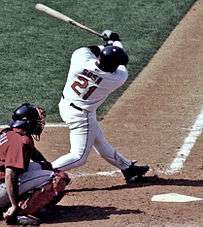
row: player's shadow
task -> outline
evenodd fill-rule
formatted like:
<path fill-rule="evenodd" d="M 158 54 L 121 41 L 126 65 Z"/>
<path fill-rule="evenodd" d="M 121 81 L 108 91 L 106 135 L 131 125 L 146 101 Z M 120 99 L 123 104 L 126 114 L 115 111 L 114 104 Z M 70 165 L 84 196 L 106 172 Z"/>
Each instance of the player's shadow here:
<path fill-rule="evenodd" d="M 67 189 L 66 191 L 67 193 L 72 192 L 93 191 L 112 190 L 118 190 L 128 188 L 144 187 L 148 186 L 161 185 L 165 186 L 166 185 L 185 186 L 198 187 L 202 187 L 203 185 L 203 180 L 199 180 L 183 179 L 175 179 L 171 178 L 165 179 L 166 178 L 161 178 L 155 175 L 156 176 L 146 176 L 141 179 L 137 180 L 138 181 L 132 184 L 127 184 L 117 185 L 109 187 L 102 187 L 104 188 L 98 187 L 83 188 L 77 189 Z"/>
<path fill-rule="evenodd" d="M 102 220 L 109 219 L 111 215 L 121 215 L 132 214 L 136 215 L 144 213 L 145 212 L 138 209 L 133 210 L 131 209 L 119 209 L 115 207 L 109 206 L 111 207 L 88 206 L 86 205 L 72 206 L 68 206 L 56 205 L 51 209 L 45 210 L 47 211 L 43 213 L 43 212 L 39 214 L 39 217 L 43 224 L 44 223 L 60 223 L 88 221 L 97 220 Z"/>

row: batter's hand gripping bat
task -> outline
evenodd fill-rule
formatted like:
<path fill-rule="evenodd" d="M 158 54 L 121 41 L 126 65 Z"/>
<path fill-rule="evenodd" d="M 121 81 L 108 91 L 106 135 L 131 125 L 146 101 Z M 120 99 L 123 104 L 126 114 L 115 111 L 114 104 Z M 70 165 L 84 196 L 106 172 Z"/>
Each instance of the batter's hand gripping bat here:
<path fill-rule="evenodd" d="M 35 8 L 39 11 L 44 13 L 50 16 L 65 22 L 68 23 L 69 23 L 80 28 L 81 29 L 82 29 L 90 33 L 102 38 L 103 37 L 102 34 L 101 34 L 94 30 L 82 24 L 81 24 L 78 22 L 63 14 L 53 9 L 48 7 L 45 5 L 39 3 L 35 5 Z"/>

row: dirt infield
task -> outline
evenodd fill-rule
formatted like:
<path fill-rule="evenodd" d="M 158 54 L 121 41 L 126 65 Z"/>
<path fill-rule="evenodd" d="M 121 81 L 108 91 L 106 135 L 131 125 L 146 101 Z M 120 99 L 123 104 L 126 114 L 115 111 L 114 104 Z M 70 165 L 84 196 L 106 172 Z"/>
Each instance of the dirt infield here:
<path fill-rule="evenodd" d="M 127 186 L 120 173 L 110 176 L 104 176 L 96 175 L 97 172 L 112 171 L 117 170 L 107 163 L 92 151 L 85 166 L 71 171 L 72 182 L 66 189 L 67 194 L 51 213 L 42 214 L 43 226 L 107 226 L 203 226 L 203 200 L 194 202 L 152 202 L 151 197 L 158 194 L 173 193 L 203 198 L 203 135 L 198 136 L 196 141 L 190 141 L 193 145 L 183 167 L 179 172 L 166 175 L 167 168 L 177 155 L 177 152 L 181 149 L 185 139 L 192 130 L 198 130 L 192 127 L 197 117 L 201 112 L 203 107 L 203 29 L 202 23 L 203 19 L 203 0 L 199 0 L 176 28 L 147 66 L 140 74 L 109 112 L 101 123 L 104 133 L 113 146 L 119 150 L 129 158 L 138 160 L 139 164 L 150 164 L 151 170 L 144 181 L 132 186 Z M 69 150 L 68 128 L 59 128 L 47 128 L 38 147 L 45 152 L 46 156 L 52 160 Z M 79 174 L 84 175 L 79 178 Z"/>

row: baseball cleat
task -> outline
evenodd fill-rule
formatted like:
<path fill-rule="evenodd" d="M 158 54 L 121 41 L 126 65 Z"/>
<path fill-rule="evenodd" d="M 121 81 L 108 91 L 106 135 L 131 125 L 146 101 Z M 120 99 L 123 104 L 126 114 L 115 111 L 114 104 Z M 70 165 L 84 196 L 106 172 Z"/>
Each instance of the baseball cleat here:
<path fill-rule="evenodd" d="M 15 225 L 30 226 L 39 226 L 40 224 L 40 220 L 37 218 L 33 216 L 32 216 L 19 215 L 15 216 L 6 220 L 6 224 L 9 225 Z"/>
<path fill-rule="evenodd" d="M 149 171 L 149 167 L 148 165 L 140 166 L 135 165 L 135 164 L 133 161 L 132 164 L 129 166 L 130 167 L 124 170 L 121 170 L 124 176 L 126 183 L 135 183 L 137 179 L 142 177 Z"/>
<path fill-rule="evenodd" d="M 16 223 L 17 225 L 28 226 L 28 225 L 31 226 L 39 226 L 40 224 L 40 220 L 37 218 L 33 216 L 22 216 L 20 215 L 16 217 Z"/>

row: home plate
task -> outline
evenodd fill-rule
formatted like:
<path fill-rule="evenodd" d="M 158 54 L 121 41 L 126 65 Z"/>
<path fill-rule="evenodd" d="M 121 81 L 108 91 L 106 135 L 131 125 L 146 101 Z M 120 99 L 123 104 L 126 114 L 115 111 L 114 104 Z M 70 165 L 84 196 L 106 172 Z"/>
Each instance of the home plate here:
<path fill-rule="evenodd" d="M 152 197 L 151 201 L 156 202 L 186 202 L 199 201 L 203 199 L 200 198 L 188 196 L 183 195 L 174 193 L 167 193 L 169 194 L 164 194 L 156 195 Z"/>

